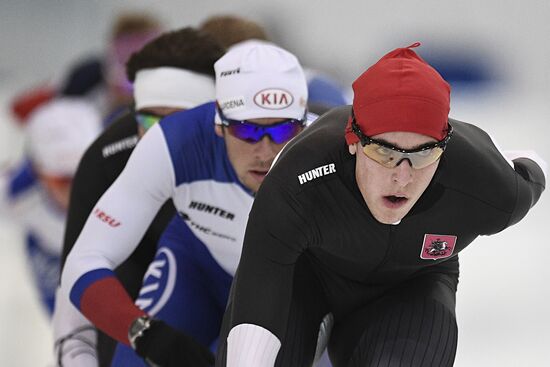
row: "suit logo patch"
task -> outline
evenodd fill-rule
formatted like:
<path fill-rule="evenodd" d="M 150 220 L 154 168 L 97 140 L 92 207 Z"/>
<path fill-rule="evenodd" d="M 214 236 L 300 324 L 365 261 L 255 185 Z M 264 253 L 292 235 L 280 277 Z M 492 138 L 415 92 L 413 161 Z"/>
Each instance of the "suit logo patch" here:
<path fill-rule="evenodd" d="M 419 258 L 425 259 L 429 259 L 434 260 L 441 259 L 449 257 L 453 254 L 456 243 L 457 236 L 447 235 L 429 234 L 425 234 L 421 253 Z"/>

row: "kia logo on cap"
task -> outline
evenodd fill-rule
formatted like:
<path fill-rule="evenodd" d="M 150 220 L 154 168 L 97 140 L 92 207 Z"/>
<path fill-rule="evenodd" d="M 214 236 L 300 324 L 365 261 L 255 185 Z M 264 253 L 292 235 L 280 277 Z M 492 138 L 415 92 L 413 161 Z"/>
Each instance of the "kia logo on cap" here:
<path fill-rule="evenodd" d="M 293 103 L 294 98 L 291 93 L 285 90 L 281 89 L 273 88 L 260 90 L 254 97 L 254 103 L 260 107 L 265 109 L 276 110 L 283 109 L 289 106 Z"/>

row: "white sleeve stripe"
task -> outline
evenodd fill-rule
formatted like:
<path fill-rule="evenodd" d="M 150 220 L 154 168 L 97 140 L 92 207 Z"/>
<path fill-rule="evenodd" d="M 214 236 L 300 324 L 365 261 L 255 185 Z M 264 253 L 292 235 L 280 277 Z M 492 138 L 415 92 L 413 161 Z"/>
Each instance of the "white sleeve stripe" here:
<path fill-rule="evenodd" d="M 277 337 L 265 328 L 252 324 L 241 324 L 232 328 L 227 339 L 227 360 L 226 367 L 273 367 L 279 350 L 282 344 Z"/>

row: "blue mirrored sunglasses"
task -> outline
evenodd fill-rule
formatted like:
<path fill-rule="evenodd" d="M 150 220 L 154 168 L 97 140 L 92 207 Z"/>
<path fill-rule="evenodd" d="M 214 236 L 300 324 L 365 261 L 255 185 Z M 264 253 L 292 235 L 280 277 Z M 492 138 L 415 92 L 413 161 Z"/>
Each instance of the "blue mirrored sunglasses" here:
<path fill-rule="evenodd" d="M 302 119 L 288 119 L 269 125 L 263 125 L 247 121 L 248 120 L 234 120 L 226 118 L 218 107 L 218 113 L 221 120 L 221 124 L 226 127 L 230 134 L 237 138 L 250 143 L 258 143 L 264 136 L 268 136 L 274 143 L 279 144 L 286 142 L 298 134 L 305 125 L 307 111 Z"/>

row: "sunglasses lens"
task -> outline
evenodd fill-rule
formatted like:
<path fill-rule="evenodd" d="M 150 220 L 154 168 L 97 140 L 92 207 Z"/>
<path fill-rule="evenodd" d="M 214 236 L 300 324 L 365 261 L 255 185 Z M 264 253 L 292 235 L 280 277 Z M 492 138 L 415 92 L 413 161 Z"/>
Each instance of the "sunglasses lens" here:
<path fill-rule="evenodd" d="M 396 167 L 403 159 L 409 160 L 413 168 L 418 169 L 424 168 L 434 163 L 441 157 L 443 150 L 441 147 L 436 147 L 416 152 L 407 153 L 399 152 L 389 148 L 373 143 L 364 146 L 363 149 L 364 154 L 371 159 L 388 168 Z"/>
<path fill-rule="evenodd" d="M 136 113 L 136 119 L 141 126 L 146 130 L 147 130 L 160 121 L 161 117 L 156 115 L 140 113 Z"/>
<path fill-rule="evenodd" d="M 297 123 L 288 122 L 290 123 L 286 123 L 266 129 L 270 135 L 271 139 L 274 143 L 279 144 L 286 142 L 298 134 L 301 130 L 301 125 Z"/>
<path fill-rule="evenodd" d="M 227 127 L 231 135 L 239 139 L 252 143 L 256 143 L 261 139 L 262 131 L 257 126 L 249 125 L 245 123 L 238 124 L 232 124 Z"/>
<path fill-rule="evenodd" d="M 436 162 L 441 156 L 443 152 L 443 149 L 439 147 L 434 147 L 436 148 L 428 149 L 423 151 L 411 153 L 403 153 L 408 155 L 408 157 L 411 162 L 413 168 L 418 169 L 424 168 Z"/>
<path fill-rule="evenodd" d="M 227 127 L 231 135 L 248 142 L 255 143 L 261 140 L 266 134 L 274 143 L 279 144 L 286 142 L 299 133 L 301 129 L 301 124 L 293 121 L 294 122 L 286 122 L 277 124 L 273 126 L 265 126 L 265 127 L 254 124 L 250 124 L 246 122 L 242 122 L 235 124 L 231 124 Z"/>

